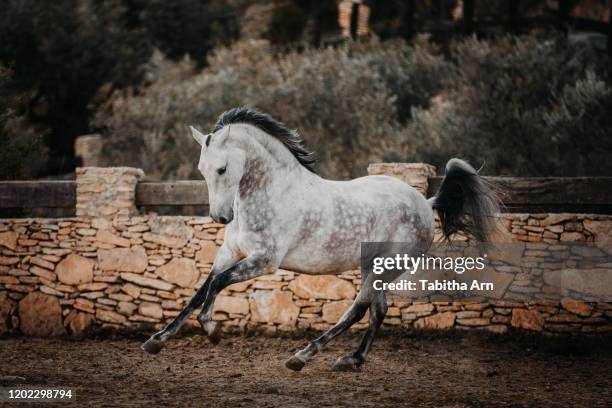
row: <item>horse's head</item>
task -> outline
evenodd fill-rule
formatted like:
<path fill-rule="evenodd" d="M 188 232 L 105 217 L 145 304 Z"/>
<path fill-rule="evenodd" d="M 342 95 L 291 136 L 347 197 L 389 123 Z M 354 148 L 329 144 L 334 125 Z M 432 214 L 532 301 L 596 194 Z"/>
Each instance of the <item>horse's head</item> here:
<path fill-rule="evenodd" d="M 245 159 L 244 151 L 231 143 L 228 143 L 228 136 L 230 125 L 216 132 L 205 135 L 191 126 L 192 137 L 201 145 L 201 152 L 198 167 L 206 181 L 209 194 L 210 215 L 217 222 L 227 224 L 234 218 L 233 206 L 243 172 Z"/>

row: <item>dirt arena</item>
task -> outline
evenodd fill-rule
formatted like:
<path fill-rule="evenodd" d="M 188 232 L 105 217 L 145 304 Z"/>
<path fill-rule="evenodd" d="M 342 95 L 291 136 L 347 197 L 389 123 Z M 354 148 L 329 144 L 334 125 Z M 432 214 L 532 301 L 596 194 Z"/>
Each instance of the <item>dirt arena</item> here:
<path fill-rule="evenodd" d="M 330 370 L 335 359 L 355 348 L 360 339 L 352 332 L 334 342 L 299 373 L 285 369 L 284 361 L 305 344 L 306 338 L 289 338 L 254 336 L 228 336 L 216 347 L 199 335 L 175 339 L 158 356 L 148 356 L 138 348 L 142 339 L 105 336 L 81 341 L 36 339 L 21 337 L 0 339 L 0 386 L 66 386 L 76 389 L 77 398 L 75 406 L 202 406 L 225 407 L 243 406 L 276 407 L 360 406 L 489 407 L 608 407 L 612 405 L 612 337 L 558 339 L 520 335 L 498 336 L 459 332 L 386 333 L 376 340 L 369 362 L 358 373 L 338 373 Z M 67 406 L 72 404 L 50 403 L 45 405 Z"/>

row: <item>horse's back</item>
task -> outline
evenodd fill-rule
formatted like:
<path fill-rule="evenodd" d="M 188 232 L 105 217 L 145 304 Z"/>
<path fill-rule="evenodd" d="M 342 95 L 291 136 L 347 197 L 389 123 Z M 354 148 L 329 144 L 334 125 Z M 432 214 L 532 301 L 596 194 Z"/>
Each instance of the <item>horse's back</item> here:
<path fill-rule="evenodd" d="M 431 206 L 420 192 L 408 184 L 396 178 L 382 175 L 376 175 L 363 177 L 349 181 L 345 187 L 347 194 L 352 194 L 356 201 L 370 208 L 376 215 L 376 226 L 371 233 L 360 237 L 372 242 L 383 242 L 390 241 L 401 242 L 416 239 L 427 240 L 433 237 L 434 216 Z"/>
<path fill-rule="evenodd" d="M 360 248 L 362 242 L 404 242 L 429 245 L 433 238 L 434 226 L 433 211 L 423 196 L 411 186 L 397 179 L 387 176 L 368 176 L 348 181 L 333 181 L 323 180 L 317 191 L 309 196 L 308 214 L 303 217 L 297 231 L 298 239 L 285 258 L 282 267 L 306 273 L 335 273 L 357 268 L 360 260 Z M 317 219 L 316 226 L 308 220 Z"/>

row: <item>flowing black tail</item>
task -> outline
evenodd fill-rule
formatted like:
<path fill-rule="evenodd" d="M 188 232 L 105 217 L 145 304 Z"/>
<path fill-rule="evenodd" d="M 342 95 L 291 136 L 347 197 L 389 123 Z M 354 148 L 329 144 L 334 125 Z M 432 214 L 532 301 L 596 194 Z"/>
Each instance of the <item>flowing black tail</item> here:
<path fill-rule="evenodd" d="M 488 242 L 490 234 L 496 227 L 496 218 L 499 212 L 499 199 L 492 186 L 479 176 L 477 171 L 465 161 L 454 158 L 448 161 L 445 170 L 445 175 L 436 196 L 429 200 L 433 208 L 437 210 L 441 221 L 443 235 L 448 239 L 453 233 L 462 232 L 471 236 L 481 242 Z"/>

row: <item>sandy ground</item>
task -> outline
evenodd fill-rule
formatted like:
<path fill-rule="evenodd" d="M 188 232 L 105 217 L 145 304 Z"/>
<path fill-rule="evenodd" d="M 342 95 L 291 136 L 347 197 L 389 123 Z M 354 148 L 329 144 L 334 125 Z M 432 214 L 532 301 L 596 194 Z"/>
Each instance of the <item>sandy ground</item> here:
<path fill-rule="evenodd" d="M 81 341 L 36 339 L 21 337 L 0 339 L 0 386 L 69 386 L 77 390 L 76 404 L 46 403 L 35 406 L 198 406 L 226 407 L 243 406 L 276 407 L 363 406 L 488 407 L 612 407 L 612 337 L 561 339 L 513 335 L 504 337 L 459 332 L 443 333 L 387 332 L 378 338 L 368 361 L 358 373 L 341 373 L 330 371 L 335 359 L 355 348 L 359 339 L 354 332 L 339 338 L 298 373 L 287 370 L 283 362 L 306 343 L 306 338 L 289 338 L 254 336 L 226 336 L 219 345 L 213 346 L 201 335 L 174 339 L 158 356 L 148 356 L 138 348 L 142 339 L 105 336 Z"/>

